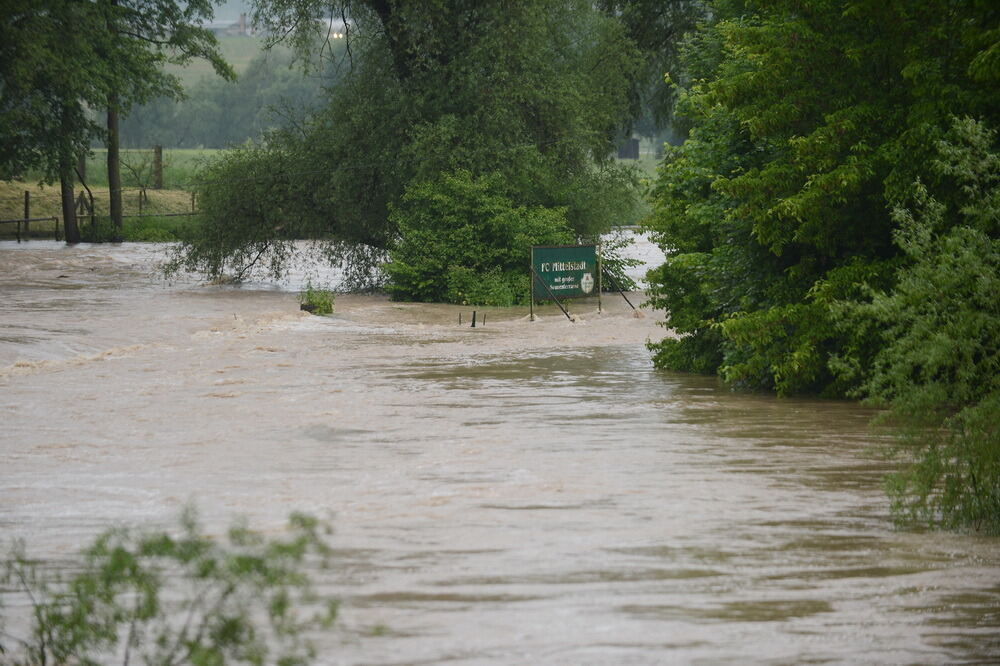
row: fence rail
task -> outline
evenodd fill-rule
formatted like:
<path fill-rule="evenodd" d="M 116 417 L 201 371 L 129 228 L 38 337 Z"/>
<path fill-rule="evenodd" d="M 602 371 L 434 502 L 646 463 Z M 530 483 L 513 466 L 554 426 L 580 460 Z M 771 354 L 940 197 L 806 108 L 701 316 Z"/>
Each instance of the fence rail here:
<path fill-rule="evenodd" d="M 17 224 L 16 239 L 20 244 L 22 235 L 21 226 L 24 222 L 26 234 L 29 230 L 27 225 L 32 222 L 41 222 L 50 221 L 54 223 L 53 227 L 55 239 L 59 241 L 59 226 L 60 218 L 54 217 L 24 218 L 20 218 L 4 220 L 0 220 L 0 224 Z"/>
<path fill-rule="evenodd" d="M 25 234 L 30 233 L 29 224 L 35 222 L 53 222 L 53 233 L 56 241 L 60 240 L 60 228 L 61 218 L 57 216 L 52 216 L 48 217 L 20 218 L 4 219 L 0 220 L 0 225 L 7 224 L 17 224 L 16 238 L 18 243 L 22 242 L 22 223 L 24 226 Z M 121 217 L 124 218 L 182 217 L 199 215 L 201 211 L 190 211 L 192 212 L 168 213 L 158 213 L 126 214 Z M 107 215 L 85 215 L 84 217 L 91 217 L 93 219 L 97 217 L 110 217 Z"/>

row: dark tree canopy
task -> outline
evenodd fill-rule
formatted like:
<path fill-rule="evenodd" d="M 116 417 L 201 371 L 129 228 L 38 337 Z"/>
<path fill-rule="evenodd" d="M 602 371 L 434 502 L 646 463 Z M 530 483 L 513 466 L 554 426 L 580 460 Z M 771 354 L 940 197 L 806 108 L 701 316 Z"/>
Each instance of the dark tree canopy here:
<path fill-rule="evenodd" d="M 84 3 L 68 0 L 10 0 L 5 2 L 0 32 L 0 177 L 10 178 L 31 169 L 40 169 L 48 180 L 58 179 L 60 162 L 87 152 L 91 141 L 104 135 L 102 124 L 89 111 L 105 107 L 109 95 L 116 95 L 123 110 L 158 95 L 180 95 L 178 80 L 161 69 L 166 62 L 183 62 L 194 57 L 207 58 L 222 75 L 232 78 L 232 70 L 221 60 L 213 34 L 196 24 L 212 16 L 212 4 L 206 0 L 179 2 L 172 0 L 102 0 Z"/>
<path fill-rule="evenodd" d="M 595 10 L 589 3 L 543 0 L 521 3 L 430 1 L 351 3 L 342 9 L 351 17 L 345 76 L 331 89 L 329 103 L 301 126 L 270 134 L 265 147 L 276 161 L 274 176 L 295 183 L 279 204 L 289 222 L 269 235 L 277 243 L 292 236 L 319 236 L 391 250 L 399 239 L 398 217 L 390 214 L 408 189 L 463 170 L 476 177 L 498 174 L 513 205 L 565 209 L 566 218 L 576 234 L 593 235 L 629 212 L 636 199 L 632 170 L 618 166 L 611 157 L 619 129 L 627 122 L 627 93 L 641 65 L 641 57 L 619 22 Z M 311 44 L 322 25 L 303 18 L 320 14 L 317 7 L 303 3 L 261 3 L 255 19 L 275 32 L 297 27 L 310 34 L 296 43 Z M 246 194 L 232 172 L 219 168 L 208 173 L 204 188 L 220 188 L 234 197 Z M 206 211 L 217 224 L 226 225 L 226 195 L 215 194 L 221 208 Z M 212 272 L 226 268 L 225 262 L 200 266 Z M 228 232 L 235 239 L 242 235 L 238 224 Z"/>
<path fill-rule="evenodd" d="M 901 449 L 909 463 L 891 482 L 899 517 L 1000 532 L 1000 393 L 995 379 L 1000 358 L 997 287 L 1000 283 L 998 205 L 1000 102 L 1000 6 L 993 2 L 871 1 L 824 0 L 806 3 L 791 0 L 776 2 L 712 2 L 711 19 L 689 38 L 683 54 L 686 69 L 677 107 L 693 124 L 689 140 L 664 159 L 654 194 L 655 212 L 650 224 L 669 256 L 651 275 L 651 305 L 666 312 L 665 324 L 683 335 L 654 346 L 656 364 L 666 368 L 718 373 L 734 385 L 792 393 L 867 397 L 912 428 Z"/>

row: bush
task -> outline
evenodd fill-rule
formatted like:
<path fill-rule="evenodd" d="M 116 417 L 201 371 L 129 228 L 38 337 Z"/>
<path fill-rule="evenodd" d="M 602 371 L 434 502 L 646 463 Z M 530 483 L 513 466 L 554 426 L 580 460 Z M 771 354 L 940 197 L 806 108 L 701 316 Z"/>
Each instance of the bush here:
<path fill-rule="evenodd" d="M 329 290 L 312 287 L 311 282 L 307 282 L 306 289 L 300 293 L 299 298 L 302 309 L 317 315 L 324 315 L 333 313 L 334 294 Z"/>
<path fill-rule="evenodd" d="M 400 205 L 392 209 L 391 218 L 399 227 L 400 240 L 390 254 L 390 261 L 385 268 L 390 280 L 388 290 L 394 299 L 430 302 L 448 302 L 481 305 L 509 305 L 526 301 L 531 245 L 564 244 L 573 241 L 563 209 L 517 206 L 505 192 L 502 179 L 497 175 L 478 177 L 462 170 L 408 187 Z"/>
<path fill-rule="evenodd" d="M 330 626 L 338 610 L 335 601 L 315 595 L 307 567 L 325 563 L 331 553 L 323 538 L 322 525 L 308 516 L 292 515 L 287 539 L 267 539 L 243 527 L 232 527 L 225 542 L 201 536 L 192 511 L 182 516 L 180 534 L 113 529 L 103 534 L 83 553 L 78 569 L 66 580 L 26 556 L 23 544 L 16 544 L 0 572 L 0 594 L 21 594 L 28 603 L 11 608 L 24 609 L 26 633 L 16 638 L 0 631 L 0 651 L 5 663 L 30 665 L 119 663 L 174 664 L 308 664 L 316 654 L 306 634 Z"/>
<path fill-rule="evenodd" d="M 882 328 L 884 344 L 875 356 L 873 368 L 862 392 L 872 400 L 889 408 L 887 418 L 905 426 L 895 450 L 908 464 L 888 481 L 896 516 L 902 521 L 954 527 L 970 527 L 1000 535 L 1000 287 L 1000 154 L 992 148 L 996 136 L 976 121 L 955 121 L 950 138 L 937 146 L 942 157 L 933 167 L 942 180 L 938 188 L 952 201 L 945 204 L 917 182 L 910 205 L 894 211 L 899 228 L 895 238 L 909 263 L 897 272 L 897 283 L 893 291 L 872 293 L 871 302 L 847 304 L 841 310 L 847 326 L 874 324 Z"/>

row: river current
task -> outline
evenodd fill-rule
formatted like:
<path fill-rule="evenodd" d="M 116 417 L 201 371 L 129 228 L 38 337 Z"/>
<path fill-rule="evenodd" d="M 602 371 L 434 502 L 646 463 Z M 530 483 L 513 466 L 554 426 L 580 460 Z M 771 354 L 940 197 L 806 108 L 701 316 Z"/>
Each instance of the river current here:
<path fill-rule="evenodd" d="M 731 392 L 712 378 L 656 371 L 644 343 L 667 335 L 652 310 L 637 318 L 619 296 L 570 303 L 575 324 L 549 306 L 531 323 L 525 309 L 479 308 L 477 328 L 469 327 L 472 307 L 395 303 L 377 295 L 338 295 L 334 316 L 315 317 L 299 311 L 295 291 L 306 277 L 323 283 L 323 275 L 304 268 L 279 285 L 209 286 L 189 277 L 169 283 L 155 273 L 162 250 L 153 245 L 79 246 L 0 242 L 0 536 L 25 539 L 34 556 L 63 559 L 110 525 L 172 525 L 186 502 L 197 506 L 207 529 L 221 532 L 238 516 L 263 531 L 278 531 L 293 510 L 330 518 L 337 559 L 324 584 L 342 600 L 340 620 L 321 640 L 321 664 L 997 663 L 1000 657 L 1000 542 L 970 534 L 901 532 L 893 527 L 881 481 L 893 464 L 882 457 L 870 410 L 849 402 L 795 399 Z M 655 262 L 655 248 L 639 237 L 633 253 Z"/>

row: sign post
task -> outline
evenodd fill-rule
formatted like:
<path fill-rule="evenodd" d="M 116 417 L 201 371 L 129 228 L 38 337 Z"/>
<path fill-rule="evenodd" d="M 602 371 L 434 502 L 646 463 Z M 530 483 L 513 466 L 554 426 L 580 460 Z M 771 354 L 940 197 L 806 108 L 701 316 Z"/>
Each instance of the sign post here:
<path fill-rule="evenodd" d="M 532 246 L 531 259 L 531 319 L 534 320 L 533 309 L 537 285 L 560 306 L 566 316 L 572 320 L 560 300 L 591 296 L 596 291 L 600 311 L 601 274 L 596 245 L 574 245 L 570 246 Z"/>

